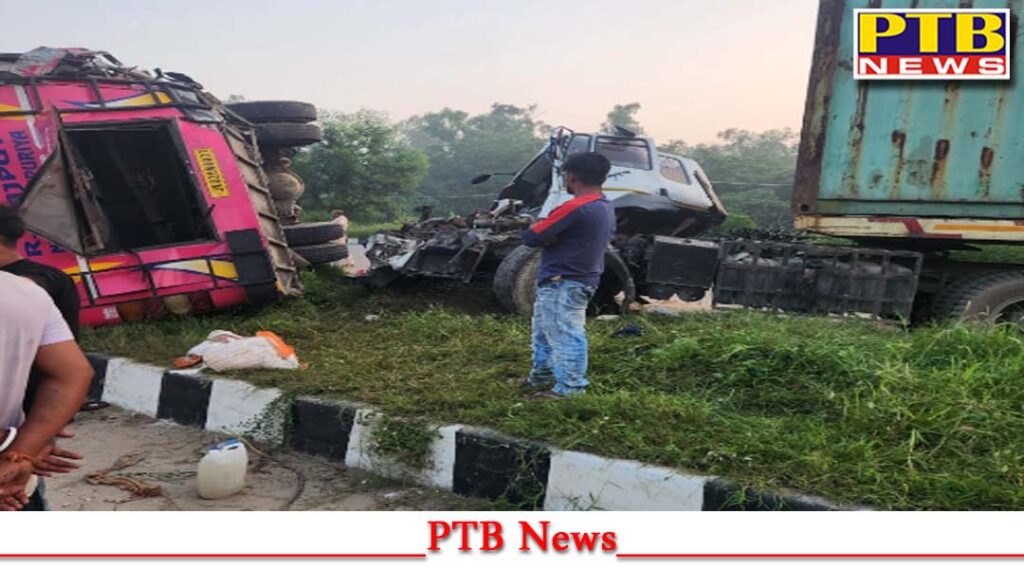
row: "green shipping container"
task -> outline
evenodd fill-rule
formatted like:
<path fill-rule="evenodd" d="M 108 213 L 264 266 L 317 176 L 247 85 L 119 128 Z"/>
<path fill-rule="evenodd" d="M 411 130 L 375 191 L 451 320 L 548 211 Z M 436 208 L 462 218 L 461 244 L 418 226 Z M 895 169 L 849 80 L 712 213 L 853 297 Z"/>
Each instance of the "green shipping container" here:
<path fill-rule="evenodd" d="M 1024 241 L 1024 124 L 1024 58 L 1016 17 L 1024 6 L 1024 0 L 821 0 L 819 18 L 792 205 L 798 227 L 844 237 L 878 238 Z M 858 8 L 1011 8 L 1011 81 L 854 80 L 854 10 Z"/>

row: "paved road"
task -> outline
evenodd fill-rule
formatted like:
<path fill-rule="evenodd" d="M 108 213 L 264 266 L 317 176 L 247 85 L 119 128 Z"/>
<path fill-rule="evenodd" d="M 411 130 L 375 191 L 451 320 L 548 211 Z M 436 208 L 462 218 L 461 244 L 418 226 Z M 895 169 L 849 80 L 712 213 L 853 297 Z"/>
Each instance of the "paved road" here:
<path fill-rule="evenodd" d="M 360 471 L 345 469 L 326 461 L 291 452 L 269 452 L 265 457 L 250 451 L 248 486 L 241 494 L 216 501 L 200 500 L 195 489 L 195 472 L 204 449 L 225 437 L 163 421 L 158 421 L 110 408 L 105 410 L 81 414 L 70 428 L 77 436 L 65 445 L 87 456 L 79 470 L 50 479 L 47 484 L 50 507 L 55 510 L 452 510 L 483 509 L 485 504 L 446 493 L 423 489 L 385 480 Z M 122 457 L 141 460 L 126 469 L 113 473 L 160 486 L 162 494 L 158 497 L 136 498 L 126 491 L 113 486 L 88 484 L 87 474 L 110 467 Z"/>

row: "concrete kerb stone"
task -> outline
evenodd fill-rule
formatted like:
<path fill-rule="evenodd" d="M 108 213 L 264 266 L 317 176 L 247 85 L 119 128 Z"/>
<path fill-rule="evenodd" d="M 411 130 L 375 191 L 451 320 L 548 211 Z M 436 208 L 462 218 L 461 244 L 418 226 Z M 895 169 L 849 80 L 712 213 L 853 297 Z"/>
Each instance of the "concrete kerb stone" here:
<path fill-rule="evenodd" d="M 556 451 L 552 453 L 544 510 L 586 510 L 699 511 L 703 509 L 704 490 L 709 478 L 682 473 L 666 467 L 654 466 L 627 460 L 610 459 L 590 454 L 568 451 Z"/>
<path fill-rule="evenodd" d="M 151 417 L 157 417 L 164 369 L 158 367 L 134 362 L 124 358 L 113 358 L 108 361 L 103 380 L 102 399 L 124 409 Z"/>
<path fill-rule="evenodd" d="M 348 441 L 347 453 L 344 460 L 346 466 L 370 471 L 389 478 L 410 481 L 420 485 L 451 491 L 453 487 L 456 446 L 456 433 L 463 427 L 459 425 L 428 426 L 436 436 L 427 450 L 426 465 L 423 469 L 415 469 L 375 450 L 374 432 L 383 416 L 380 412 L 370 408 L 361 408 L 356 413 Z"/>
<path fill-rule="evenodd" d="M 432 425 L 438 436 L 430 445 L 426 468 L 415 470 L 374 450 L 373 431 L 382 414 L 370 407 L 306 396 L 287 401 L 279 389 L 258 388 L 241 380 L 213 377 L 202 373 L 174 371 L 99 354 L 88 355 L 96 371 L 90 393 L 127 410 L 227 434 L 242 435 L 271 444 L 288 444 L 292 449 L 386 476 L 450 491 L 460 495 L 501 501 L 508 508 L 558 510 L 689 510 L 698 511 L 837 510 L 841 508 L 821 498 L 786 492 L 777 493 L 758 491 L 721 478 L 703 476 L 654 465 L 553 448 L 540 443 L 508 437 L 489 430 L 459 425 Z"/>
<path fill-rule="evenodd" d="M 286 429 L 285 418 L 287 409 L 281 407 L 275 408 L 274 404 L 284 395 L 281 391 L 273 388 L 261 389 L 240 380 L 218 378 L 213 380 L 209 399 L 205 429 L 237 435 L 250 435 L 257 441 L 279 444 L 283 442 Z"/>

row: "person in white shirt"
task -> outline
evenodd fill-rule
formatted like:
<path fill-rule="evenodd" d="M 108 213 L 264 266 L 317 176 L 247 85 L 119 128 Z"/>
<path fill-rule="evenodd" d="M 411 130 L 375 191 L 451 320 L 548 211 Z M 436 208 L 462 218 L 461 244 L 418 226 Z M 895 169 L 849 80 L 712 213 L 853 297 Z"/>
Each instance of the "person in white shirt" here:
<path fill-rule="evenodd" d="M 0 271 L 0 450 L 0 510 L 21 510 L 31 502 L 25 492 L 34 468 L 49 454 L 54 437 L 68 424 L 85 399 L 93 374 L 92 369 L 53 302 L 44 290 L 28 279 Z M 34 402 L 26 414 L 22 409 L 26 386 L 33 365 L 40 375 L 38 391 Z"/>

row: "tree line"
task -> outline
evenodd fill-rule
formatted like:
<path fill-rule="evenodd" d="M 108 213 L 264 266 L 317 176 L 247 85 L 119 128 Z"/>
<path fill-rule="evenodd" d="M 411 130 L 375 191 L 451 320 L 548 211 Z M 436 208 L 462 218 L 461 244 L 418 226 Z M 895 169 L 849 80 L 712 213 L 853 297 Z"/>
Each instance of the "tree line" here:
<path fill-rule="evenodd" d="M 306 182 L 306 191 L 299 203 L 308 211 L 343 210 L 354 220 L 371 223 L 409 219 L 417 205 L 432 205 L 435 215 L 462 214 L 488 207 L 508 177 L 495 177 L 481 185 L 470 185 L 469 180 L 479 173 L 516 172 L 541 150 L 551 127 L 537 118 L 537 107 L 495 103 L 486 113 L 474 114 L 447 108 L 394 123 L 385 113 L 369 110 L 346 113 L 321 111 L 323 142 L 298 152 L 293 168 Z M 682 140 L 659 141 L 659 150 L 691 157 L 702 165 L 731 215 L 729 227 L 790 227 L 789 205 L 796 158 L 797 135 L 789 128 L 756 132 L 734 128 L 719 132 L 716 142 L 691 145 Z M 637 118 L 641 105 L 633 102 L 611 108 L 599 130 L 611 133 L 616 125 L 643 135 L 644 130 Z"/>

